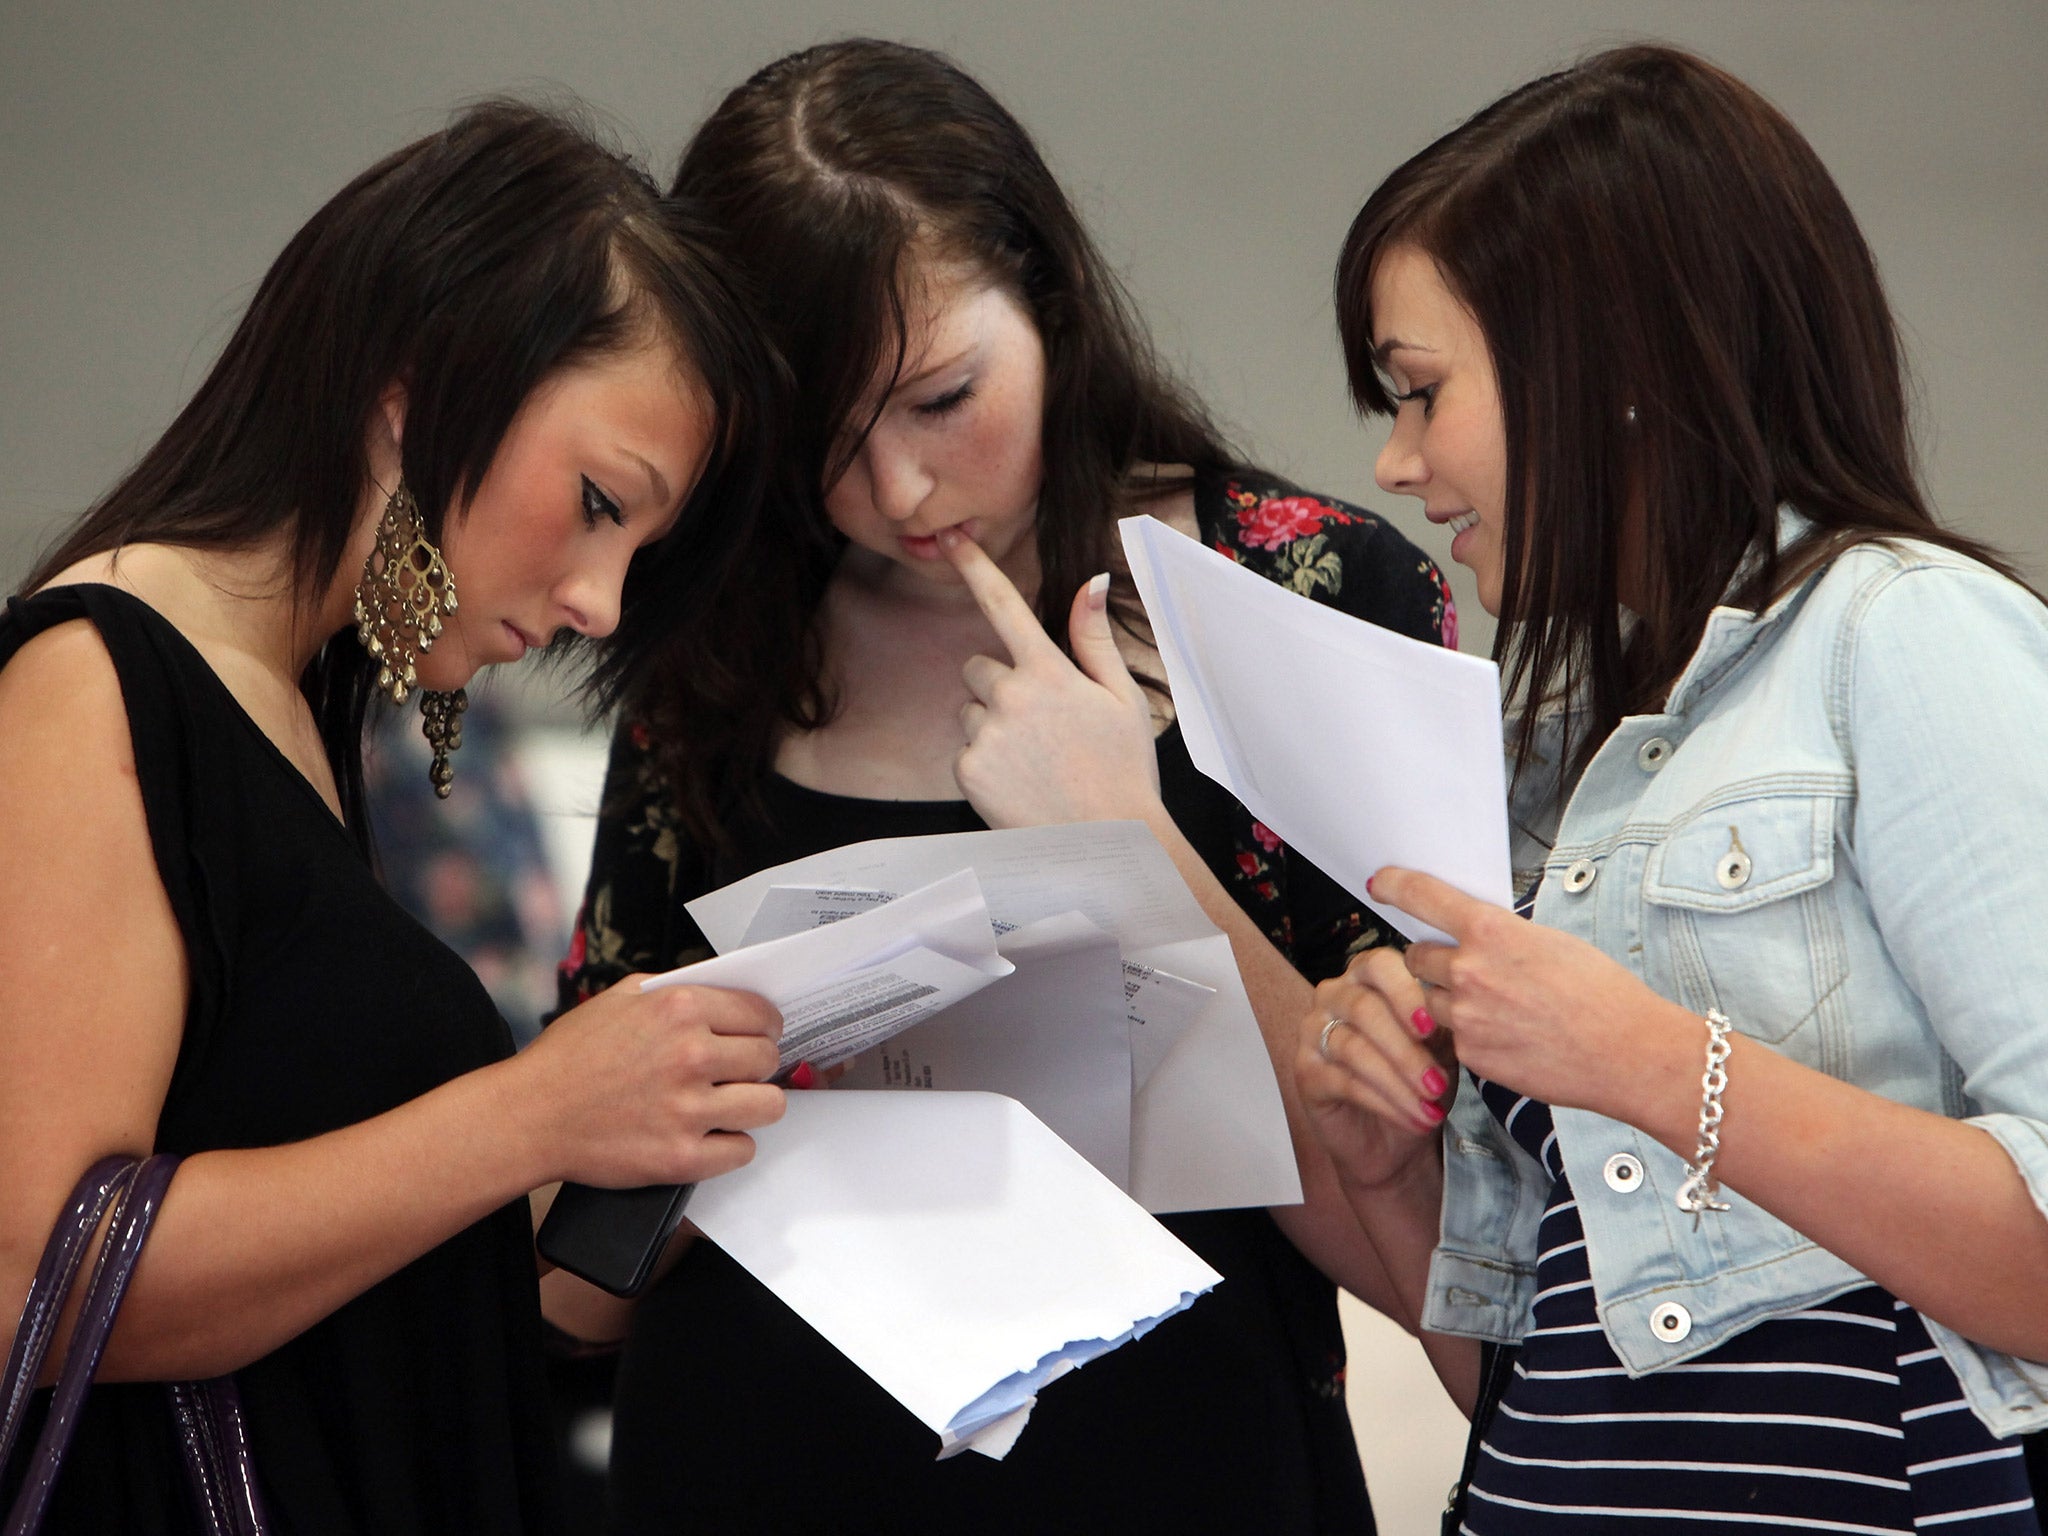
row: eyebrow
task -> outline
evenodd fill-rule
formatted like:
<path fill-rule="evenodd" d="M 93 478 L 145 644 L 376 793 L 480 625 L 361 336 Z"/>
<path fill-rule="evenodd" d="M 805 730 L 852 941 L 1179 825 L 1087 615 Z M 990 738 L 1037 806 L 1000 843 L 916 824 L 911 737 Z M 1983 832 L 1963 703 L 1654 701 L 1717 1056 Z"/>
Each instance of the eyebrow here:
<path fill-rule="evenodd" d="M 965 360 L 978 346 L 978 341 L 971 341 L 961 347 L 958 351 L 936 363 L 921 368 L 916 374 L 899 378 L 891 390 L 892 394 L 903 389 L 917 385 Z"/>
<path fill-rule="evenodd" d="M 654 501 L 657 506 L 666 507 L 671 499 L 670 489 L 663 475 L 651 462 L 640 455 L 628 449 L 620 449 L 624 454 L 642 467 L 647 473 L 654 496 Z"/>
<path fill-rule="evenodd" d="M 1394 351 L 1405 350 L 1427 353 L 1434 353 L 1435 349 L 1397 338 L 1389 338 L 1374 347 L 1372 353 L 1374 360 L 1383 366 Z"/>

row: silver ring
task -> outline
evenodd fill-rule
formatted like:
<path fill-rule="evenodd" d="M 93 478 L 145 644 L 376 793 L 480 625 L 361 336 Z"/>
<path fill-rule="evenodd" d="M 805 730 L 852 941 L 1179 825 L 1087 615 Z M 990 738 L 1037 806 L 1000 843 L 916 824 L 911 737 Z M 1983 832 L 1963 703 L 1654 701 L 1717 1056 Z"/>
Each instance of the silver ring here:
<path fill-rule="evenodd" d="M 1336 1016 L 1330 1016 L 1322 1027 L 1318 1043 L 1318 1054 L 1326 1061 L 1331 1060 L 1329 1046 L 1332 1033 L 1345 1022 Z"/>

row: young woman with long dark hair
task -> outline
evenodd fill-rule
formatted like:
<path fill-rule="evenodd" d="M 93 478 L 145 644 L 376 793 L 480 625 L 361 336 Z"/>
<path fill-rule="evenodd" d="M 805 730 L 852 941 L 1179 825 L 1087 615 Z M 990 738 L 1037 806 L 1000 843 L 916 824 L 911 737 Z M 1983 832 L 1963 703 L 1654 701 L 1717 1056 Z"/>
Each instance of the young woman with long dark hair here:
<path fill-rule="evenodd" d="M 1116 518 L 1148 511 L 1297 590 L 1423 639 L 1451 639 L 1450 601 L 1433 566 L 1380 519 L 1245 466 L 1158 367 L 1117 286 L 1023 128 L 973 80 L 934 53 L 854 40 L 785 57 L 731 93 L 683 156 L 675 189 L 706 210 L 753 287 L 795 378 L 793 490 L 810 523 L 802 543 L 711 542 L 703 558 L 733 573 L 711 605 L 684 617 L 663 668 L 627 697 L 581 930 L 563 982 L 570 1003 L 629 969 L 672 965 L 705 952 L 684 901 L 764 866 L 863 838 L 1128 816 L 1150 824 L 1233 946 L 1276 1063 L 1285 1065 L 1311 983 L 1383 937 L 1349 898 L 1191 767 L 1135 595 L 1117 559 Z M 700 1523 L 729 1531 L 1362 1530 L 1371 1521 L 1345 1404 L 1333 1277 L 1370 1296 L 1382 1285 L 1322 1156 L 1297 1122 L 1306 1203 L 1296 1208 L 1187 1213 L 1165 1221 L 1227 1277 L 1212 1297 L 1049 1392 L 1008 1460 L 934 1460 L 930 1435 L 719 1251 L 699 1242 L 640 1303 L 624 1350 L 612 1456 L 613 1528 L 634 1533 Z M 990 614 L 1015 638 L 1061 637 L 1008 655 Z M 760 1446 L 781 1447 L 788 1471 L 764 1473 Z"/>
<path fill-rule="evenodd" d="M 1378 478 L 1458 530 L 1452 555 L 1474 571 L 1521 714 L 1510 735 L 1516 867 L 1533 923 L 1410 871 L 1381 871 L 1372 890 L 1458 940 L 1365 957 L 1321 988 L 1299 1031 L 1298 1083 L 1363 1226 L 1454 1393 L 1471 1405 L 1492 1350 L 1463 1529 L 1531 1535 L 1637 1529 L 2036 1532 L 2019 1435 L 2048 1425 L 2048 956 L 2037 936 L 2048 860 L 2048 609 L 1987 550 L 1935 523 L 1915 477 L 1896 332 L 1870 251 L 1818 156 L 1783 116 L 1743 83 L 1680 51 L 1633 46 L 1517 89 L 1402 165 L 1368 200 L 1349 233 L 1336 285 L 1355 399 L 1394 422 Z M 1441 1089 L 1447 1040 L 1464 1072 L 1450 1099 Z"/>
<path fill-rule="evenodd" d="M 610 673 L 630 677 L 690 588 L 707 505 L 727 528 L 756 526 L 761 434 L 772 428 L 778 375 L 689 217 L 628 162 L 563 117 L 512 103 L 481 106 L 364 172 L 313 216 L 271 268 L 218 361 L 165 435 L 33 573 L 0 619 L 0 1294 L 20 1296 L 72 1181 L 107 1152 L 183 1154 L 59 1477 L 48 1530 L 145 1533 L 193 1530 L 163 1389 L 145 1383 L 236 1373 L 261 1490 L 278 1530 L 376 1534 L 552 1530 L 559 1520 L 527 1192 L 564 1178 L 624 1186 L 714 1175 L 746 1160 L 746 1130 L 776 1118 L 772 1008 L 733 993 L 612 988 L 520 1055 L 477 978 L 379 889 L 369 859 L 359 768 L 365 709 L 423 690 L 445 786 L 466 681 L 565 632 L 611 643 Z"/>

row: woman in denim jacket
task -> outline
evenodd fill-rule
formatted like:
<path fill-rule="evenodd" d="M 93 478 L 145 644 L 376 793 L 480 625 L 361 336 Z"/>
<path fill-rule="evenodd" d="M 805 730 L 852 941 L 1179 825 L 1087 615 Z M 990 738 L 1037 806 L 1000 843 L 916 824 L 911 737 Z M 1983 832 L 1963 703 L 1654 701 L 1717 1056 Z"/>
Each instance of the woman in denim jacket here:
<path fill-rule="evenodd" d="M 1409 161 L 1373 194 L 1351 228 L 1337 283 L 1354 397 L 1395 420 L 1377 475 L 1457 531 L 1451 554 L 1475 572 L 1513 695 L 1540 701 L 1510 728 L 1518 880 L 1532 923 L 1410 871 L 1382 870 L 1372 893 L 1459 940 L 1363 955 L 1303 1020 L 1298 1079 L 1354 1207 L 1453 1395 L 1473 1406 L 1485 1340 L 1506 1387 L 1480 1429 L 1462 1520 L 1474 1533 L 1644 1529 L 2034 1532 L 2020 1434 L 2048 1428 L 2048 894 L 2048 609 L 1986 551 L 1934 524 L 1913 473 L 1897 340 L 1873 261 L 1837 188 L 1794 127 L 1742 83 L 1681 52 L 1640 46 L 1605 54 L 1515 91 Z"/>

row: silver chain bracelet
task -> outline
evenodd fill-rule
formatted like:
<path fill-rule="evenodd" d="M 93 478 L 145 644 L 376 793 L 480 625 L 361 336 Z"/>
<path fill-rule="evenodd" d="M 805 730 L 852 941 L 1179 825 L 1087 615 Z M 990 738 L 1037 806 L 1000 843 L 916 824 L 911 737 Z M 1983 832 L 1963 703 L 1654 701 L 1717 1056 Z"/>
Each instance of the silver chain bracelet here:
<path fill-rule="evenodd" d="M 1732 1026 L 1728 1018 L 1717 1009 L 1706 1012 L 1705 1019 L 1709 1033 L 1706 1055 L 1706 1069 L 1702 1077 L 1702 1097 L 1696 1153 L 1686 1167 L 1686 1178 L 1674 1198 L 1679 1209 L 1691 1214 L 1696 1231 L 1703 1212 L 1725 1212 L 1732 1208 L 1726 1201 L 1717 1199 L 1718 1185 L 1713 1171 L 1720 1144 L 1719 1128 L 1723 1117 L 1722 1097 L 1727 1085 L 1726 1064 L 1732 1051 L 1728 1039 Z"/>

